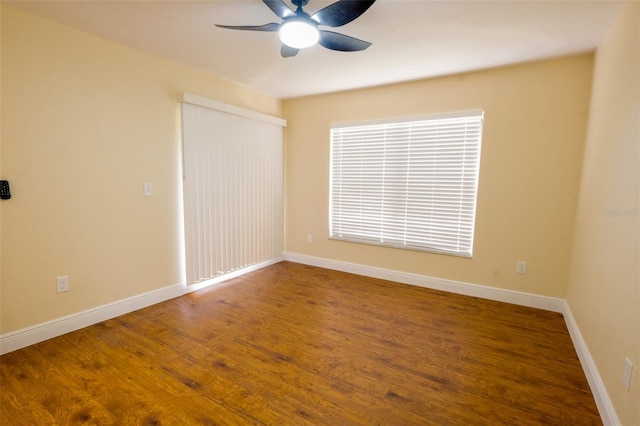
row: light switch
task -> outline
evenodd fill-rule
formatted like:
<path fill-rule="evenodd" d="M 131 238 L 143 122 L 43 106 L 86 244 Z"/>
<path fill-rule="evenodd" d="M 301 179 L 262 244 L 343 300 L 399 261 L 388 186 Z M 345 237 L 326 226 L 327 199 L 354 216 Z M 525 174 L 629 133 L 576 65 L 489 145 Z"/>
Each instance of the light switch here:
<path fill-rule="evenodd" d="M 153 184 L 151 183 L 144 183 L 144 195 L 145 197 L 149 197 L 153 196 Z"/>

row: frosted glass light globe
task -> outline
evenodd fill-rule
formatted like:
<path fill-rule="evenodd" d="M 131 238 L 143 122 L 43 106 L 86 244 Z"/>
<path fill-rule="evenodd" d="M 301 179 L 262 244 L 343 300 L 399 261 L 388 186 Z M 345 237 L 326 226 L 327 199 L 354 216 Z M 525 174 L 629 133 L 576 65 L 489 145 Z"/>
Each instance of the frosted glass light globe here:
<path fill-rule="evenodd" d="M 317 43 L 319 39 L 319 31 L 316 24 L 312 21 L 308 20 L 290 19 L 282 24 L 279 31 L 279 37 L 283 44 L 291 47 L 300 49 L 310 47 Z"/>

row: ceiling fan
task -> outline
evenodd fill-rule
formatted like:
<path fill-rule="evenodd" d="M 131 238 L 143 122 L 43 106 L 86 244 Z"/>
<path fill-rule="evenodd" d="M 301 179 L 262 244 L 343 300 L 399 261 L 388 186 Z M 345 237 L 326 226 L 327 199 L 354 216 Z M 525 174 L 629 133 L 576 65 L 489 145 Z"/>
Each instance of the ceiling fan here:
<path fill-rule="evenodd" d="M 310 0 L 290 0 L 296 8 L 295 12 L 281 0 L 262 0 L 268 8 L 283 20 L 281 23 L 271 23 L 259 26 L 245 26 L 215 25 L 221 28 L 240 30 L 279 32 L 279 37 L 283 44 L 281 50 L 282 57 L 291 57 L 296 55 L 300 49 L 310 47 L 317 43 L 328 49 L 347 52 L 364 50 L 369 47 L 371 43 L 342 34 L 331 31 L 318 29 L 318 26 L 339 27 L 353 21 L 364 13 L 376 0 L 340 0 L 311 15 L 303 11 L 302 7 L 307 5 Z"/>

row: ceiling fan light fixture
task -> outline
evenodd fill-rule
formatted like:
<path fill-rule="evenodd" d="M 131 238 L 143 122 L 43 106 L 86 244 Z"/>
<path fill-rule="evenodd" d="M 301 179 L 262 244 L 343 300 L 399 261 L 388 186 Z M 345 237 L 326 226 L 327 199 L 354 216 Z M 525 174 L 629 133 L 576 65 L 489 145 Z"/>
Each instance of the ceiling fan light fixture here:
<path fill-rule="evenodd" d="M 296 7 L 295 11 L 282 0 L 261 0 L 265 5 L 281 19 L 281 23 L 274 22 L 262 25 L 239 26 L 235 25 L 215 25 L 221 28 L 239 30 L 273 32 L 279 32 L 279 38 L 283 44 L 280 50 L 282 58 L 288 58 L 294 56 L 302 49 L 318 44 L 327 49 L 344 52 L 355 52 L 367 49 L 372 43 L 339 33 L 325 30 L 319 30 L 318 26 L 340 27 L 351 22 L 359 17 L 373 5 L 376 0 L 338 0 L 310 15 L 302 9 L 310 0 L 288 0 Z"/>
<path fill-rule="evenodd" d="M 314 45 L 318 42 L 320 34 L 316 23 L 309 19 L 287 19 L 281 26 L 279 30 L 279 38 L 284 44 L 293 48 L 301 49 L 310 47 Z"/>

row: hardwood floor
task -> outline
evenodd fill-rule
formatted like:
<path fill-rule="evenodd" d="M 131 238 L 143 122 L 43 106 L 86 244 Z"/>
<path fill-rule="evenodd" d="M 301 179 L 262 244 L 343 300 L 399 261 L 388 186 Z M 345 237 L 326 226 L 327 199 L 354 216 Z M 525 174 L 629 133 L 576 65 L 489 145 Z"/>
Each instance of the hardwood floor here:
<path fill-rule="evenodd" d="M 1 356 L 1 424 L 8 425 L 92 424 L 107 425 L 185 425 L 196 424 L 355 425 L 581 425 L 602 424 L 561 314 L 393 283 L 293 263 L 283 262 L 230 281 L 228 285 L 191 294 Z"/>

